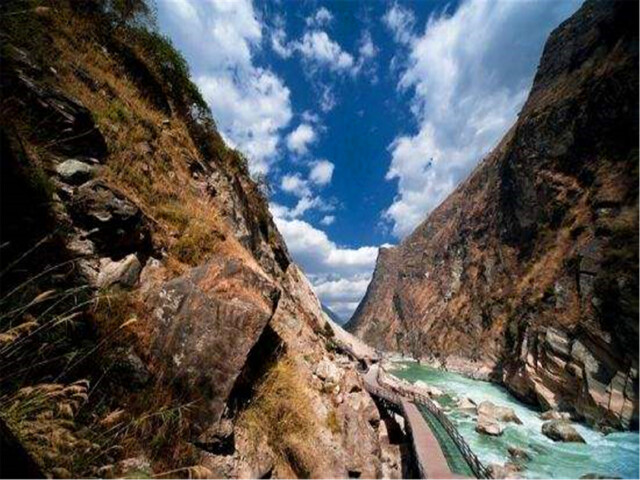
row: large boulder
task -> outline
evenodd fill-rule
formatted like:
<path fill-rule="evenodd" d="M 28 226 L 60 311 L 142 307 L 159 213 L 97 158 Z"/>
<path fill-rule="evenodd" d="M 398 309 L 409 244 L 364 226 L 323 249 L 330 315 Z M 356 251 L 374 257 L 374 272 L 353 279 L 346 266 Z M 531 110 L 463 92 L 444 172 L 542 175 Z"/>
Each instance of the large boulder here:
<path fill-rule="evenodd" d="M 281 292 L 262 272 L 243 260 L 228 258 L 213 260 L 202 266 L 194 268 L 181 277 L 168 281 L 150 293 L 147 302 L 153 312 L 151 337 L 153 341 L 151 352 L 161 377 L 167 379 L 185 401 L 194 402 L 194 416 L 192 425 L 197 436 L 196 441 L 202 448 L 213 451 L 220 442 L 227 442 L 225 432 L 221 432 L 221 418 L 235 383 L 247 361 L 250 352 L 260 339 L 278 304 Z"/>
<path fill-rule="evenodd" d="M 493 418 L 489 416 L 484 414 L 480 414 L 477 419 L 476 429 L 475 427 L 476 432 L 492 436 L 501 436 L 505 428 Z"/>
<path fill-rule="evenodd" d="M 150 235 L 147 220 L 140 209 L 123 193 L 112 187 L 101 180 L 93 180 L 80 186 L 72 199 L 69 209 L 75 224 L 88 232 L 86 237 L 94 243 L 100 252 L 107 253 L 113 258 L 121 257 L 134 251 L 145 253 L 151 249 Z"/>
<path fill-rule="evenodd" d="M 541 430 L 544 435 L 555 441 L 570 442 L 586 443 L 584 439 L 568 421 L 562 420 L 553 420 L 544 423 Z"/>
<path fill-rule="evenodd" d="M 464 397 L 457 401 L 457 408 L 461 411 L 465 413 L 472 414 L 477 414 L 477 406 L 475 402 L 471 399 L 467 397 Z"/>
<path fill-rule="evenodd" d="M 522 424 L 522 421 L 517 416 L 512 408 L 506 407 L 498 406 L 488 401 L 482 401 L 477 408 L 478 415 L 485 416 L 495 421 L 508 422 L 512 422 L 518 424 Z"/>

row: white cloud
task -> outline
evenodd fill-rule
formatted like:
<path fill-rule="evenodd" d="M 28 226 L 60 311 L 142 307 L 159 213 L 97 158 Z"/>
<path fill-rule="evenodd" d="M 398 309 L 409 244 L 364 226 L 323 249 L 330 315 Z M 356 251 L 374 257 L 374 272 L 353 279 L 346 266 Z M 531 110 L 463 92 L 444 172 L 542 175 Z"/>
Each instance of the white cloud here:
<path fill-rule="evenodd" d="M 327 226 L 331 225 L 335 222 L 335 218 L 336 219 L 334 215 L 325 215 L 320 221 L 321 224 Z"/>
<path fill-rule="evenodd" d="M 377 49 L 374 44 L 371 36 L 368 31 L 364 31 L 360 41 L 359 54 L 361 58 L 370 58 L 374 57 L 377 53 Z"/>
<path fill-rule="evenodd" d="M 402 43 L 409 43 L 412 38 L 412 33 L 415 23 L 415 17 L 412 11 L 396 3 L 388 10 L 383 17 L 383 21 L 385 24 L 392 32 L 396 41 Z"/>
<path fill-rule="evenodd" d="M 331 23 L 333 19 L 333 14 L 325 7 L 321 7 L 312 15 L 306 18 L 306 24 L 309 26 L 314 26 L 318 27 L 325 26 Z"/>
<path fill-rule="evenodd" d="M 262 26 L 258 20 L 250 0 L 227 1 L 223 0 L 158 0 L 158 14 L 161 28 L 168 33 L 187 59 L 194 72 L 197 83 L 210 106 L 222 135 L 249 157 L 251 170 L 255 172 L 266 172 L 276 157 L 281 132 L 288 124 L 291 118 L 290 92 L 282 80 L 271 71 L 255 66 L 253 62 L 253 51 L 260 48 L 262 40 Z"/>
<path fill-rule="evenodd" d="M 314 163 L 310 171 L 309 177 L 310 181 L 317 185 L 326 185 L 331 182 L 332 177 L 334 169 L 334 164 L 326 160 L 321 160 Z"/>
<path fill-rule="evenodd" d="M 397 5 L 392 6 L 383 19 L 394 33 L 396 40 L 409 48 L 408 62 L 400 78 L 399 89 L 413 91 L 412 111 L 418 123 L 418 134 L 398 136 L 390 146 L 392 160 L 386 179 L 398 179 L 398 194 L 393 203 L 386 211 L 385 217 L 392 222 L 395 236 L 404 237 L 445 198 L 510 127 L 526 97 L 544 41 L 551 29 L 578 7 L 577 0 L 556 3 L 540 2 L 487 2 L 483 0 L 467 0 L 451 15 L 430 18 L 422 35 L 415 36 L 411 33 L 415 20 L 411 12 Z"/>
<path fill-rule="evenodd" d="M 295 261 L 302 267 L 312 283 L 316 292 L 323 303 L 346 319 L 352 314 L 365 292 L 374 267 L 379 247 L 365 246 L 356 249 L 341 247 L 329 239 L 326 233 L 301 220 L 282 218 L 282 211 L 279 206 L 270 205 L 277 226 L 287 242 L 288 247 Z"/>
<path fill-rule="evenodd" d="M 306 197 L 311 195 L 309 187 L 308 181 L 304 179 L 298 174 L 287 174 L 282 177 L 281 182 L 281 189 L 286 192 L 294 195 L 300 197 Z"/>
<path fill-rule="evenodd" d="M 326 32 L 319 30 L 313 30 L 305 33 L 302 38 L 297 44 L 297 49 L 306 60 L 320 66 L 326 67 L 333 71 L 350 71 L 354 66 L 354 60 L 352 55 L 342 50 L 339 44 L 331 39 Z"/>
<path fill-rule="evenodd" d="M 308 145 L 316 141 L 317 135 L 313 127 L 306 123 L 302 123 L 293 131 L 287 136 L 286 144 L 289 150 L 300 155 L 308 153 Z"/>
<path fill-rule="evenodd" d="M 320 107 L 323 113 L 326 113 L 330 111 L 337 105 L 337 101 L 334 93 L 332 89 L 328 86 L 324 86 L 322 89 L 322 93 L 320 99 Z"/>
<path fill-rule="evenodd" d="M 285 30 L 282 28 L 275 28 L 271 33 L 271 46 L 274 52 L 282 58 L 288 58 L 292 55 L 293 51 L 291 47 L 287 42 L 287 36 Z"/>

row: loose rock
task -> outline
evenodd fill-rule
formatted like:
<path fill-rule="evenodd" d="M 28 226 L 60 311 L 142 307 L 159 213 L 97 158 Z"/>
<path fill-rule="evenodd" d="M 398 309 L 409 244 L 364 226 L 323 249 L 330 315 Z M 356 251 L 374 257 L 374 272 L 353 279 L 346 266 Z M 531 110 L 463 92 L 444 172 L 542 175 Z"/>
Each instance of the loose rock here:
<path fill-rule="evenodd" d="M 75 159 L 69 159 L 60 164 L 56 167 L 56 171 L 63 181 L 69 184 L 75 185 L 79 185 L 88 181 L 95 176 L 97 168 Z"/>
<path fill-rule="evenodd" d="M 546 422 L 542 425 L 542 433 L 548 437 L 555 441 L 586 443 L 584 439 L 567 420 L 553 420 L 552 421 Z"/>
<path fill-rule="evenodd" d="M 487 401 L 484 401 L 479 404 L 477 408 L 478 415 L 484 415 L 495 421 L 510 422 L 518 424 L 522 424 L 522 421 L 517 416 L 512 408 L 499 406 Z"/>
<path fill-rule="evenodd" d="M 140 272 L 142 268 L 140 262 L 135 254 L 131 254 L 119 261 L 113 261 L 107 257 L 100 260 L 100 271 L 97 278 L 97 286 L 101 288 L 105 288 L 116 284 L 125 287 L 132 287 L 137 283 Z"/>
<path fill-rule="evenodd" d="M 484 414 L 480 414 L 477 420 L 477 424 L 475 430 L 479 433 L 494 436 L 499 436 L 503 434 L 504 429 L 495 419 L 488 416 Z"/>

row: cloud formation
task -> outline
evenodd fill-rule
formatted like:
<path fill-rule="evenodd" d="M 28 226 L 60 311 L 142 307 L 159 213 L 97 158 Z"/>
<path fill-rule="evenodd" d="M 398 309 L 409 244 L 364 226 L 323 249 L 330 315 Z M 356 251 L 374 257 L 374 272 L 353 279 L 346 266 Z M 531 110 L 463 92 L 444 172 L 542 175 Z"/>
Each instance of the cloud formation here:
<path fill-rule="evenodd" d="M 308 153 L 308 145 L 312 143 L 317 139 L 317 135 L 313 127 L 307 123 L 302 123 L 293 131 L 287 136 L 286 144 L 289 150 L 300 155 Z"/>
<path fill-rule="evenodd" d="M 159 0 L 159 22 L 187 58 L 192 69 L 197 83 L 210 106 L 221 132 L 227 141 L 249 157 L 251 171 L 265 173 L 276 158 L 282 130 L 287 126 L 292 116 L 289 90 L 282 80 L 270 70 L 255 66 L 252 52 L 260 48 L 262 40 L 262 26 L 258 20 L 250 0 L 239 0 L 231 2 L 224 0 L 211 0 L 206 2 L 197 0 Z"/>
<path fill-rule="evenodd" d="M 414 30 L 415 17 L 409 10 L 396 4 L 387 11 L 383 19 L 401 48 L 409 48 L 407 64 L 402 67 L 398 89 L 413 92 L 412 111 L 418 126 L 417 134 L 399 135 L 390 146 L 392 162 L 385 178 L 398 181 L 398 195 L 384 215 L 392 224 L 394 236 L 403 237 L 412 231 L 455 187 L 496 143 L 512 124 L 527 95 L 544 41 L 552 29 L 580 5 L 576 0 L 555 3 L 467 0 L 451 15 L 443 15 L 430 18 L 424 31 L 417 35 Z"/>
<path fill-rule="evenodd" d="M 312 15 L 306 18 L 306 25 L 313 27 L 320 27 L 325 26 L 331 23 L 333 19 L 333 14 L 325 7 L 321 7 Z"/>
<path fill-rule="evenodd" d="M 309 176 L 310 181 L 317 185 L 323 186 L 330 183 L 333 175 L 334 168 L 334 164 L 326 160 L 321 160 L 313 163 L 310 171 Z"/>

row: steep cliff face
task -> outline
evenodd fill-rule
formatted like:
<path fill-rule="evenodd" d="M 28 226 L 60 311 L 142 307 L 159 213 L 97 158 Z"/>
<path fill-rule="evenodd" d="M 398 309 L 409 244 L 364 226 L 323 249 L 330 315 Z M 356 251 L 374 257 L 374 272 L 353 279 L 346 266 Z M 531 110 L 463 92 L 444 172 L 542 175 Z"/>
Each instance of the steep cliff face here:
<path fill-rule="evenodd" d="M 453 369 L 499 381 L 523 399 L 549 407 L 574 409 L 592 423 L 625 428 L 638 427 L 638 147 L 638 11 L 635 2 L 588 2 L 552 33 L 546 44 L 531 91 L 515 125 L 463 183 L 399 246 L 380 251 L 373 279 L 348 328 L 373 345 L 431 359 Z"/>
<path fill-rule="evenodd" d="M 294 477 L 401 476 L 399 446 L 390 444 L 373 400 L 364 391 L 353 360 L 340 353 L 316 296 L 290 257 L 268 211 L 267 202 L 241 155 L 225 146 L 200 95 L 188 77 L 187 65 L 167 40 L 145 27 L 146 3 L 98 1 L 52 2 L 37 6 L 21 1 L 4 2 L 1 7 L 0 109 L 2 222 L 0 264 L 0 432 L 3 476 L 24 476 L 26 469 L 59 477 L 147 476 L 163 472 L 172 477 Z M 20 445 L 5 446 L 5 440 L 16 437 Z"/>

